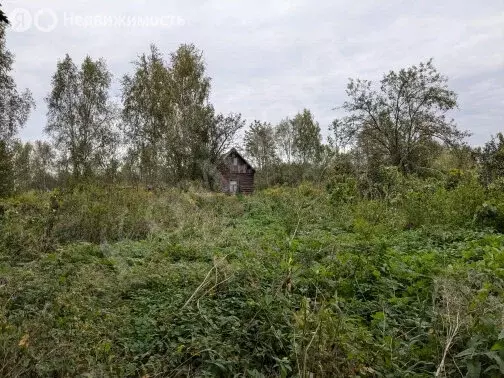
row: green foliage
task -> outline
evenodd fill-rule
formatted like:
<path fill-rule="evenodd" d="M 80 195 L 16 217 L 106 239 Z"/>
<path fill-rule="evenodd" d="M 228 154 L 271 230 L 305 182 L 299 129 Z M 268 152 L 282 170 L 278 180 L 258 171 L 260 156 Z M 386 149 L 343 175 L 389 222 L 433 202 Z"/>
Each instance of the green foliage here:
<path fill-rule="evenodd" d="M 167 62 L 155 47 L 135 63 L 135 73 L 122 79 L 123 129 L 127 151 L 122 167 L 116 155 L 116 110 L 109 97 L 111 76 L 104 61 L 86 58 L 79 69 L 68 55 L 58 65 L 47 100 L 49 110 L 46 130 L 53 138 L 58 155 L 46 143 L 16 143 L 14 137 L 27 118 L 33 103 L 30 93 L 19 94 L 10 73 L 14 57 L 5 48 L 5 27 L 0 25 L 0 192 L 0 280 L 0 376 L 5 376 L 248 377 L 418 377 L 443 376 L 496 377 L 504 375 L 504 235 L 504 206 L 501 133 L 476 154 L 467 145 L 449 149 L 436 138 L 454 144 L 466 135 L 444 117 L 456 104 L 456 96 L 430 62 L 387 74 L 376 91 L 368 81 L 354 80 L 348 85 L 347 119 L 333 122 L 328 147 L 321 144 L 320 127 L 308 109 L 276 126 L 256 121 L 245 134 L 245 150 L 258 166 L 257 187 L 269 187 L 253 196 L 227 196 L 203 191 L 201 186 L 216 187 L 219 158 L 245 123 L 239 114 L 216 115 L 210 101 L 210 82 L 202 55 L 194 45 L 181 45 Z M 121 181 L 159 185 L 151 191 L 119 187 Z M 47 192 L 55 183 L 55 170 L 60 182 L 70 182 L 69 189 Z M 98 177 L 109 186 L 90 185 Z M 160 184 L 169 184 L 178 189 L 161 189 Z M 284 183 L 293 187 L 270 187 Z M 481 164 L 475 169 L 475 154 Z"/>
<path fill-rule="evenodd" d="M 116 151 L 118 135 L 114 128 L 115 122 L 115 107 L 110 98 L 109 90 L 111 85 L 112 75 L 109 71 L 105 61 L 101 59 L 95 61 L 87 56 L 79 68 L 67 53 L 64 59 L 58 62 L 56 71 L 52 78 L 52 90 L 45 100 L 48 107 L 48 118 L 45 132 L 52 138 L 54 147 L 60 151 L 61 165 L 66 162 L 74 179 L 80 182 L 88 180 L 98 173 L 100 169 L 104 167 Z"/>
<path fill-rule="evenodd" d="M 487 227 L 504 234 L 504 207 L 501 202 L 497 203 L 493 201 L 491 202 L 484 202 L 476 211 L 474 220 L 476 224 L 482 227 Z"/>
<path fill-rule="evenodd" d="M 14 187 L 14 175 L 12 163 L 12 155 L 9 150 L 7 144 L 3 141 L 0 140 L 0 198 L 7 197 L 13 193 Z"/>
<path fill-rule="evenodd" d="M 14 179 L 14 183 L 15 191 L 19 193 L 25 192 L 30 188 L 32 181 L 31 157 L 33 152 L 33 146 L 29 143 L 25 143 L 15 142 L 13 150 L 13 163 L 15 176 Z"/>
<path fill-rule="evenodd" d="M 489 185 L 495 180 L 504 176 L 504 136 L 502 133 L 498 133 L 495 137 L 492 137 L 490 141 L 486 143 L 484 147 L 478 150 L 478 154 L 481 162 L 480 168 L 482 180 L 485 185 Z"/>
<path fill-rule="evenodd" d="M 473 217 L 477 210 L 485 201 L 485 190 L 479 185 L 475 179 L 471 179 L 451 190 L 447 189 L 443 184 L 432 180 L 427 182 L 417 181 L 415 187 L 408 190 L 400 200 L 407 216 L 407 221 L 409 226 L 417 227 L 421 225 L 427 226 L 441 224 L 459 227 L 469 226 L 472 221 Z"/>
<path fill-rule="evenodd" d="M 358 199 L 359 194 L 356 180 L 349 177 L 345 177 L 341 179 L 335 179 L 328 183 L 326 186 L 327 191 L 331 194 L 331 203 L 336 206 L 337 206 L 343 203 L 353 202 Z"/>
<path fill-rule="evenodd" d="M 437 155 L 440 150 L 439 140 L 452 145 L 458 144 L 468 134 L 458 130 L 452 120 L 447 119 L 446 113 L 457 106 L 457 95 L 447 87 L 447 78 L 441 75 L 434 66 L 432 60 L 397 71 L 391 71 L 384 75 L 378 86 L 367 80 L 351 79 L 347 87 L 348 100 L 343 104 L 343 108 L 349 115 L 332 123 L 335 144 L 356 144 L 363 152 L 371 168 L 380 164 L 393 165 L 403 173 L 420 172 L 430 165 L 433 155 Z"/>
<path fill-rule="evenodd" d="M 304 164 L 316 162 L 320 157 L 321 151 L 322 149 L 319 123 L 315 122 L 313 115 L 308 109 L 304 109 L 303 112 L 296 115 L 291 122 L 292 124 L 294 155 L 300 162 Z"/>
<path fill-rule="evenodd" d="M 134 74 L 124 76 L 122 81 L 123 119 L 124 123 L 123 130 L 127 145 L 129 149 L 124 168 L 129 176 L 137 177 L 142 183 L 153 185 L 166 184 L 175 185 L 184 180 L 200 180 L 210 187 L 215 183 L 214 175 L 221 156 L 230 145 L 238 131 L 243 127 L 245 122 L 239 114 L 224 115 L 215 113 L 213 106 L 209 102 L 211 82 L 206 72 L 206 65 L 201 51 L 191 44 L 183 44 L 170 56 L 169 63 L 165 62 L 163 55 L 155 46 L 151 46 L 150 53 L 141 55 L 135 63 Z"/>
<path fill-rule="evenodd" d="M 463 179 L 450 190 L 442 180 L 427 182 L 412 178 L 403 179 L 388 171 L 382 190 L 386 195 L 372 199 L 360 195 L 355 180 L 337 180 L 323 189 L 306 182 L 296 188 L 270 188 L 249 197 L 224 196 L 191 189 L 150 192 L 114 187 L 77 187 L 70 191 L 41 194 L 29 193 L 0 202 L 0 373 L 5 376 L 277 376 L 420 377 L 461 375 L 492 377 L 502 376 L 502 314 L 504 310 L 504 236 L 490 232 L 483 211 L 491 202 L 499 209 L 503 202 L 499 190 L 485 190 L 473 179 Z"/>
<path fill-rule="evenodd" d="M 271 166 L 275 163 L 276 157 L 275 132 L 271 124 L 261 122 L 256 120 L 250 126 L 249 130 L 245 132 L 244 143 L 246 151 L 259 170 L 263 170 L 267 172 L 271 169 Z"/>
<path fill-rule="evenodd" d="M 6 48 L 6 26 L 0 19 L 0 142 L 10 143 L 19 131 L 25 124 L 32 109 L 35 106 L 31 92 L 28 89 L 20 94 L 12 75 L 12 68 L 14 61 L 14 55 Z"/>

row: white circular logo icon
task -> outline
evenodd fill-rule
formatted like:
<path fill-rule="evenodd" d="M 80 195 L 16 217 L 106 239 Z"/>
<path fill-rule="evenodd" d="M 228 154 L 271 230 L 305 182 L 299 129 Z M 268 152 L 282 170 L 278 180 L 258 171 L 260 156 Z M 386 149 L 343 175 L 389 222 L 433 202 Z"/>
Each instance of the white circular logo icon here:
<path fill-rule="evenodd" d="M 25 32 L 34 27 L 39 31 L 46 33 L 54 30 L 58 24 L 58 16 L 52 9 L 46 8 L 40 9 L 32 14 L 29 10 L 22 8 L 17 8 L 12 11 L 8 17 L 11 25 L 11 29 L 16 32 Z"/>
<path fill-rule="evenodd" d="M 28 30 L 32 27 L 33 22 L 33 18 L 31 14 L 27 9 L 21 8 L 15 8 L 10 14 L 8 18 L 11 24 L 12 30 L 16 32 L 24 32 Z"/>
<path fill-rule="evenodd" d="M 39 31 L 47 33 L 53 31 L 57 26 L 58 22 L 58 18 L 56 14 L 52 9 L 45 8 L 37 11 L 34 16 L 34 23 L 36 27 Z"/>

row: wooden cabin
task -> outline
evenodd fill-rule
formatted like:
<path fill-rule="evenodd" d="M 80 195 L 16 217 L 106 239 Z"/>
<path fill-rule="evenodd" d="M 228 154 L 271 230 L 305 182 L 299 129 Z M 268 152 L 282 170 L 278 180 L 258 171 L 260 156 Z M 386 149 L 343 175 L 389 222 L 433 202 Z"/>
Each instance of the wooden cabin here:
<path fill-rule="evenodd" d="M 221 181 L 221 188 L 222 192 L 230 194 L 252 194 L 254 191 L 254 180 L 255 170 L 237 150 L 233 147 L 227 154 L 223 156 L 219 169 Z"/>

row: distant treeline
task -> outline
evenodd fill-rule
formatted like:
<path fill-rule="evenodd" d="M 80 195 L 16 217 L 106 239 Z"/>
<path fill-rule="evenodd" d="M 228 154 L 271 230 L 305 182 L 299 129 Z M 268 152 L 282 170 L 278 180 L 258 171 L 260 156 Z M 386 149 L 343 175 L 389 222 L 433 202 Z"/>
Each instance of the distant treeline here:
<path fill-rule="evenodd" d="M 210 189 L 216 188 L 218 162 L 223 153 L 232 146 L 237 146 L 257 168 L 256 186 L 260 188 L 275 185 L 295 185 L 302 181 L 326 182 L 341 176 L 351 176 L 369 185 L 380 180 L 381 167 L 393 166 L 402 174 L 424 176 L 442 176 L 454 169 L 471 170 L 478 173 L 485 185 L 501 175 L 504 169 L 504 137 L 500 134 L 489 141 L 484 148 L 472 149 L 463 142 L 468 133 L 458 130 L 453 120 L 448 118 L 449 111 L 457 106 L 456 94 L 447 87 L 447 79 L 435 69 L 432 60 L 388 74 L 377 84 L 358 79 L 350 81 L 347 87 L 347 101 L 341 105 L 347 116 L 333 121 L 326 130 L 327 142 L 322 141 L 321 127 L 310 110 L 306 109 L 274 125 L 255 119 L 249 126 L 239 113 L 219 114 L 210 102 L 211 79 L 207 74 L 202 52 L 191 44 L 184 44 L 166 57 L 154 46 L 134 62 L 132 72 L 121 77 L 121 102 L 114 101 L 111 96 L 112 75 L 104 59 L 87 57 L 79 65 L 68 55 L 56 63 L 51 89 L 45 100 L 48 110 L 44 131 L 49 140 L 23 144 L 17 137 L 19 130 L 24 126 L 35 103 L 29 90 L 19 92 L 11 75 L 14 56 L 6 49 L 5 36 L 6 24 L 0 24 L 0 196 L 33 189 L 49 190 L 55 187 L 90 182 L 158 186 L 173 186 L 193 181 Z"/>

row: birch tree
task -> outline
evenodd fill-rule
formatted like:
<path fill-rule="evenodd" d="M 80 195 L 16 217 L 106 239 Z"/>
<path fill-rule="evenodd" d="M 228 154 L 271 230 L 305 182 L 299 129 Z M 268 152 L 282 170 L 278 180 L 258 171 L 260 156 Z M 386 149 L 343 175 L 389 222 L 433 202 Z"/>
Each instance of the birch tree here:
<path fill-rule="evenodd" d="M 67 158 L 73 178 L 77 180 L 90 178 L 101 169 L 105 167 L 109 158 L 114 155 L 117 144 L 117 133 L 115 129 L 116 109 L 110 98 L 109 93 L 112 77 L 103 59 L 94 60 L 87 56 L 79 69 L 68 54 L 63 60 L 58 62 L 56 71 L 52 79 L 52 89 L 46 100 L 48 108 L 47 121 L 45 132 L 52 138 L 55 148 L 60 151 L 61 156 Z"/>

